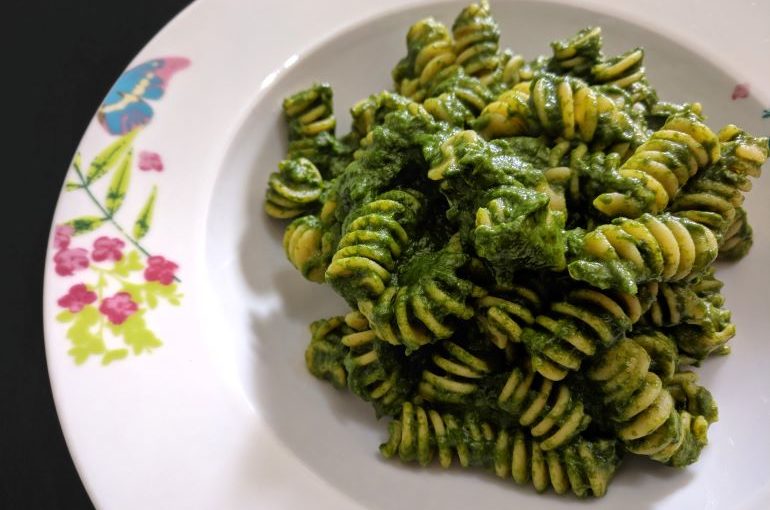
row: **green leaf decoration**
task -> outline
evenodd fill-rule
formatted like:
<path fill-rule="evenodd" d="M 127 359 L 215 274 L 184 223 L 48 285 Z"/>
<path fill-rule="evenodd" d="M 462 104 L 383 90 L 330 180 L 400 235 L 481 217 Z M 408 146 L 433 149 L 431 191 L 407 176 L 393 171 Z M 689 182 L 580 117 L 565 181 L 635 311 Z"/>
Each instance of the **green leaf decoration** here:
<path fill-rule="evenodd" d="M 102 365 L 108 365 L 114 361 L 126 358 L 129 353 L 128 349 L 122 348 L 107 351 L 103 356 L 101 361 Z"/>
<path fill-rule="evenodd" d="M 141 305 L 146 305 L 149 309 L 153 309 L 157 307 L 161 299 L 174 306 L 178 306 L 183 295 L 178 292 L 178 286 L 176 282 L 167 286 L 155 281 L 140 283 L 133 283 L 123 281 L 121 290 L 129 293 L 134 301 Z"/>
<path fill-rule="evenodd" d="M 102 177 L 119 162 L 122 156 L 129 150 L 139 129 L 135 129 L 122 136 L 99 153 L 92 161 L 89 167 L 85 180 L 87 185 L 94 182 Z M 79 163 L 75 167 L 79 167 Z"/>
<path fill-rule="evenodd" d="M 179 299 L 181 298 L 181 294 L 177 292 L 178 284 L 174 283 L 168 285 L 164 285 L 158 282 L 152 281 L 154 282 L 148 282 L 145 286 L 145 291 L 147 298 L 147 303 L 150 308 L 154 307 L 151 303 L 151 295 L 153 299 L 156 306 L 157 304 L 158 298 L 165 300 L 175 306 L 179 304 Z"/>
<path fill-rule="evenodd" d="M 65 190 L 68 191 L 72 191 L 77 190 L 82 188 L 82 184 L 73 181 L 69 181 L 65 183 Z"/>
<path fill-rule="evenodd" d="M 82 159 L 81 154 L 80 152 L 76 152 L 76 153 L 71 164 L 74 167 L 78 173 L 81 171 L 82 165 Z"/>
<path fill-rule="evenodd" d="M 132 250 L 118 261 L 116 261 L 112 271 L 119 276 L 123 277 L 127 277 L 129 273 L 139 271 L 145 268 L 142 262 L 141 257 L 138 251 Z"/>
<path fill-rule="evenodd" d="M 108 212 L 111 216 L 120 208 L 126 195 L 128 187 L 130 181 L 133 158 L 133 151 L 129 150 L 114 174 L 107 192 L 105 203 Z"/>
<path fill-rule="evenodd" d="M 143 238 L 149 231 L 151 224 L 157 192 L 157 187 L 155 185 L 141 210 L 133 228 L 133 236 L 138 240 Z"/>
<path fill-rule="evenodd" d="M 72 315 L 74 319 L 66 334 L 67 338 L 72 342 L 73 346 L 68 352 L 74 359 L 75 363 L 79 365 L 85 362 L 90 356 L 103 354 L 106 350 L 104 342 L 100 334 L 93 331 L 94 327 L 100 322 L 100 313 L 94 306 L 88 305 L 79 312 L 66 317 L 62 312 L 57 319 L 69 319 Z"/>
<path fill-rule="evenodd" d="M 97 216 L 81 216 L 65 223 L 73 228 L 73 235 L 78 235 L 92 231 L 101 226 L 105 219 Z"/>
<path fill-rule="evenodd" d="M 145 302 L 143 288 L 145 284 L 141 283 L 132 283 L 127 281 L 123 281 L 121 291 L 126 292 L 130 294 L 133 301 L 142 306 Z"/>
<path fill-rule="evenodd" d="M 134 354 L 137 355 L 151 350 L 162 345 L 161 341 L 152 331 L 148 329 L 143 316 L 145 311 L 139 311 L 128 318 L 121 326 L 122 334 L 126 345 L 132 348 Z"/>
<path fill-rule="evenodd" d="M 56 316 L 56 320 L 59 322 L 65 323 L 70 322 L 75 318 L 75 314 L 71 312 L 68 310 L 64 310 Z"/>

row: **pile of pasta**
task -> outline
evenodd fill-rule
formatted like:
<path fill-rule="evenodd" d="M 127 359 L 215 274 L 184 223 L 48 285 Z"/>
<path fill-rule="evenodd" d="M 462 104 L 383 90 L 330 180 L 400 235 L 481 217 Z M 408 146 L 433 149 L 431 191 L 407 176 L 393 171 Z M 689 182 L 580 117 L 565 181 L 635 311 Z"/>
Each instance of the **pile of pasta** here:
<path fill-rule="evenodd" d="M 371 403 L 379 416 L 389 417 L 388 438 L 380 448 L 382 455 L 420 464 L 475 466 L 542 490 L 602 497 L 624 454 L 633 453 L 677 468 L 695 462 L 706 443 L 709 425 L 717 420 L 717 405 L 692 369 L 713 354 L 724 355 L 735 332 L 712 265 L 716 258 L 737 259 L 746 254 L 753 240 L 742 201 L 768 155 L 768 142 L 729 124 L 716 133 L 705 124 L 700 104 L 663 103 L 647 80 L 640 47 L 617 56 L 603 55 L 600 28 L 587 28 L 564 40 L 551 43 L 552 54 L 531 60 L 499 47 L 499 28 L 484 0 L 463 9 L 450 28 L 429 17 L 409 28 L 406 55 L 393 70 L 394 89 L 369 96 L 351 107 L 352 132 L 336 138 L 331 86 L 322 83 L 288 97 L 283 104 L 289 132 L 288 156 L 269 178 L 265 209 L 272 218 L 290 219 L 283 242 L 288 260 L 310 281 L 328 284 L 349 302 L 352 312 L 314 322 L 305 360 L 310 373 Z"/>

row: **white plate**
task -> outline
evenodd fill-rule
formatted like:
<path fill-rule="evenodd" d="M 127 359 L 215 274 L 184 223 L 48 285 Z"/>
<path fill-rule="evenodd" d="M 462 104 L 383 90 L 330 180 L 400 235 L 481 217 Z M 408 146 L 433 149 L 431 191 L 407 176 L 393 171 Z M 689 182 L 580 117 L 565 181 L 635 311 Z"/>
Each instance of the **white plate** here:
<path fill-rule="evenodd" d="M 376 447 L 387 435 L 366 405 L 313 379 L 305 370 L 303 357 L 309 321 L 346 309 L 330 289 L 306 283 L 283 258 L 280 225 L 266 218 L 261 209 L 265 181 L 286 148 L 279 99 L 317 79 L 333 83 L 338 117 L 358 98 L 390 86 L 389 69 L 404 52 L 405 32 L 411 23 L 430 13 L 449 23 L 465 2 L 439 3 L 405 0 L 385 4 L 352 0 L 263 2 L 201 0 L 182 13 L 139 54 L 130 68 L 163 58 L 156 72 L 165 90 L 162 98 L 148 101 L 155 113 L 135 109 L 133 120 L 151 121 L 134 137 L 126 198 L 111 220 L 66 242 L 52 231 L 45 286 L 46 348 L 54 395 L 67 442 L 90 496 L 99 508 L 372 508 L 558 508 L 578 505 L 575 499 L 543 495 L 481 473 L 408 468 L 379 458 Z M 664 99 L 702 101 L 713 128 L 732 120 L 757 135 L 770 133 L 770 122 L 761 116 L 770 103 L 766 80 L 770 75 L 770 5 L 735 1 L 729 11 L 719 2 L 650 1 L 641 6 L 626 2 L 495 2 L 492 7 L 503 32 L 502 43 L 530 57 L 548 52 L 548 42 L 589 24 L 603 26 L 608 53 L 644 45 L 649 75 Z M 757 235 L 750 257 L 719 272 L 739 333 L 732 341 L 734 355 L 708 362 L 699 373 L 720 404 L 720 421 L 710 429 L 710 443 L 697 464 L 681 471 L 643 462 L 626 462 L 605 499 L 588 503 L 594 508 L 765 508 L 770 498 L 770 361 L 768 289 L 770 285 L 770 177 L 758 181 L 746 204 Z M 95 202 L 83 188 L 62 192 L 54 220 L 54 227 L 77 217 L 96 215 L 110 187 L 119 192 L 118 178 L 127 153 L 106 176 L 89 184 Z M 150 231 L 138 241 L 155 259 L 139 253 L 130 272 L 110 274 L 116 247 L 128 261 L 135 221 L 157 185 Z M 96 155 L 117 139 L 95 117 L 78 148 L 84 173 Z M 127 127 L 111 108 L 104 109 L 106 123 L 115 131 Z M 749 83 L 750 97 L 730 99 L 737 83 Z M 69 351 L 75 346 L 83 356 L 79 365 Z M 117 88 L 134 88 L 128 75 Z M 114 332 L 107 324 L 126 320 Z M 73 169 L 66 181 L 79 181 Z"/>

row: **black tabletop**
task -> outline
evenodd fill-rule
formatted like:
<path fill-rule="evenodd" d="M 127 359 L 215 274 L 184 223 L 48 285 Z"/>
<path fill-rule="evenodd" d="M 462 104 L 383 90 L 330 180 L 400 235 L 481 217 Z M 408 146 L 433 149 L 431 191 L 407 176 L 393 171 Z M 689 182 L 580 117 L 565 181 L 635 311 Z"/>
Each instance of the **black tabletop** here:
<path fill-rule="evenodd" d="M 108 89 L 132 58 L 190 0 L 140 0 L 128 1 L 52 0 L 5 3 L 2 18 L 2 108 L 5 132 L 2 136 L 2 248 L 1 321 L 0 391 L 0 509 L 75 509 L 93 508 L 74 467 L 61 432 L 52 397 L 45 360 L 42 323 L 42 278 L 50 223 L 65 172 L 85 128 Z"/>

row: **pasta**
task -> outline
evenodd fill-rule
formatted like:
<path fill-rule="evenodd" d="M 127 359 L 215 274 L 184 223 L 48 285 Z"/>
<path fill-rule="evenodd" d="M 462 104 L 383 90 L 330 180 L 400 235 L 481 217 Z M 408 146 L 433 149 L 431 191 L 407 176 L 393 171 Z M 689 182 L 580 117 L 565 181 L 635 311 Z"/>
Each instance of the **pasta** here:
<path fill-rule="evenodd" d="M 563 301 L 555 302 L 550 306 L 549 312 L 536 317 L 533 327 L 525 329 L 521 339 L 532 356 L 535 369 L 550 380 L 557 381 L 564 379 L 570 370 L 576 371 L 580 369 L 583 359 L 595 355 L 599 347 L 610 345 L 623 336 L 639 319 L 643 311 L 649 306 L 650 298 L 649 289 L 655 290 L 654 284 L 636 295 L 619 292 L 606 293 L 594 288 L 578 288 L 570 292 Z"/>
<path fill-rule="evenodd" d="M 451 336 L 457 319 L 469 319 L 474 315 L 469 300 L 481 291 L 469 281 L 458 276 L 457 272 L 467 261 L 467 256 L 458 251 L 458 238 L 453 238 L 446 247 L 436 252 L 428 252 L 415 255 L 400 271 L 398 284 L 389 286 L 376 301 L 360 300 L 358 307 L 367 316 L 373 328 L 382 339 L 395 345 L 402 345 L 410 352 L 426 345 Z"/>
<path fill-rule="evenodd" d="M 508 377 L 489 377 L 492 370 L 490 363 L 464 349 L 455 342 L 450 341 L 443 344 L 443 352 L 435 353 L 422 374 L 418 394 L 427 401 L 501 411 L 520 425 L 529 429 L 529 434 L 540 442 L 540 449 L 547 451 L 568 444 L 574 437 L 585 429 L 592 419 L 585 412 L 583 400 L 571 391 L 566 384 L 556 383 L 539 375 L 530 367 L 513 369 Z M 495 400 L 483 403 L 484 395 L 497 395 Z"/>
<path fill-rule="evenodd" d="M 279 165 L 279 171 L 271 174 L 268 184 L 265 203 L 265 211 L 274 218 L 292 218 L 312 209 L 321 196 L 323 180 L 320 173 L 313 163 L 304 158 L 283 160 Z"/>
<path fill-rule="evenodd" d="M 305 359 L 309 373 L 372 404 L 377 416 L 391 419 L 381 455 L 411 462 L 481 468 L 538 490 L 602 497 L 625 455 L 641 455 L 669 466 L 683 467 L 696 462 L 720 413 L 712 393 L 700 384 L 695 368 L 712 356 L 728 354 L 736 329 L 713 264 L 716 258 L 734 260 L 747 256 L 754 238 L 743 201 L 769 154 L 768 141 L 729 124 L 716 133 L 707 126 L 702 104 L 661 102 L 646 74 L 642 47 L 606 57 L 600 27 L 588 27 L 551 45 L 551 54 L 530 60 L 500 45 L 500 29 L 486 0 L 463 8 L 450 28 L 432 17 L 417 21 L 406 34 L 406 54 L 392 70 L 393 89 L 368 95 L 351 106 L 351 132 L 337 138 L 331 85 L 320 82 L 285 99 L 283 106 L 289 137 L 287 156 L 268 178 L 264 209 L 272 218 L 288 220 L 282 242 L 287 259 L 307 280 L 327 284 L 348 302 L 349 312 L 313 322 Z"/>
<path fill-rule="evenodd" d="M 379 448 L 383 455 L 388 458 L 398 455 L 403 462 L 416 462 L 426 466 L 437 454 L 441 467 L 448 468 L 456 456 L 461 467 L 478 466 L 493 470 L 499 478 L 511 477 L 518 484 L 531 483 L 539 493 L 551 487 L 559 494 L 571 491 L 578 496 L 602 496 L 619 463 L 619 457 L 614 440 L 605 438 L 592 440 L 579 437 L 564 448 L 544 451 L 541 444 L 517 428 L 495 430 L 491 424 L 483 421 L 474 413 L 457 416 L 405 402 L 399 418 L 389 424 L 389 440 Z"/>
<path fill-rule="evenodd" d="M 671 115 L 661 129 L 652 134 L 620 168 L 619 173 L 623 176 L 637 181 L 641 190 L 646 191 L 644 200 L 638 200 L 617 192 L 604 192 L 594 200 L 594 206 L 603 213 L 611 217 L 622 216 L 633 218 L 643 213 L 657 213 L 664 210 L 670 201 L 690 178 L 700 170 L 717 162 L 720 157 L 720 146 L 716 135 L 693 113 Z"/>
<path fill-rule="evenodd" d="M 427 89 L 440 73 L 454 64 L 456 57 L 453 47 L 453 43 L 446 27 L 432 18 L 428 18 L 417 23 L 410 28 L 407 37 L 407 43 L 408 53 L 393 70 L 392 76 L 395 83 L 397 92 L 402 96 L 419 101 L 423 99 Z"/>
<path fill-rule="evenodd" d="M 649 281 L 678 281 L 696 276 L 705 270 L 714 260 L 719 252 L 714 232 L 699 223 L 665 213 L 657 216 L 645 214 L 637 219 L 621 218 L 610 223 L 602 225 L 587 233 L 575 232 L 573 257 L 567 268 L 574 279 L 588 282 L 600 288 L 612 288 L 633 294 L 637 293 L 637 284 Z"/>
<path fill-rule="evenodd" d="M 753 137 L 733 125 L 727 125 L 719 134 L 721 145 L 721 157 L 718 163 L 695 176 L 675 199 L 671 208 L 677 215 L 691 219 L 709 227 L 720 239 L 720 252 L 733 254 L 724 256 L 731 258 L 739 258 L 747 252 L 751 244 L 751 230 L 745 219 L 746 215 L 741 206 L 743 202 L 743 193 L 751 189 L 750 177 L 758 177 L 761 172 L 761 166 L 768 156 L 768 145 L 766 139 Z"/>
<path fill-rule="evenodd" d="M 612 410 L 612 419 L 616 424 L 618 437 L 629 451 L 674 466 L 681 466 L 692 463 L 706 443 L 706 433 L 708 426 L 708 419 L 702 415 L 694 416 L 687 411 L 676 408 L 674 399 L 657 374 L 649 370 L 651 360 L 646 351 L 631 339 L 625 339 L 618 342 L 601 356 L 588 373 L 589 379 L 596 382 L 603 394 L 604 401 Z M 709 410 L 710 416 L 715 417 L 715 411 Z"/>
<path fill-rule="evenodd" d="M 747 255 L 753 244 L 753 231 L 748 221 L 746 210 L 740 207 L 735 210 L 735 214 L 722 237 L 719 247 L 719 257 L 726 260 L 737 260 L 742 258 Z"/>
<path fill-rule="evenodd" d="M 500 34 L 497 24 L 491 16 L 489 4 L 486 0 L 482 0 L 477 4 L 472 4 L 467 7 L 459 14 L 452 27 L 452 33 L 454 40 L 454 51 L 457 56 L 456 63 L 462 66 L 469 75 L 483 78 L 494 72 L 500 64 L 499 46 L 498 46 Z"/>
<path fill-rule="evenodd" d="M 296 219 L 286 229 L 283 240 L 284 250 L 289 261 L 309 280 L 319 283 L 323 283 L 325 279 L 325 273 L 329 265 L 338 236 L 334 230 L 328 228 L 317 215 L 307 215 Z"/>
<path fill-rule="evenodd" d="M 326 278 L 332 286 L 339 288 L 350 299 L 356 299 L 361 296 L 378 296 L 384 292 L 397 259 L 401 254 L 418 220 L 418 214 L 422 207 L 421 194 L 414 191 L 393 190 L 383 194 L 354 213 L 338 244 L 338 247 L 326 272 Z"/>
<path fill-rule="evenodd" d="M 305 359 L 308 370 L 315 376 L 321 379 L 325 379 L 332 383 L 335 387 L 342 388 L 346 387 L 347 381 L 347 372 L 344 365 L 344 360 L 347 353 L 346 347 L 341 342 L 343 336 L 353 332 L 345 323 L 344 318 L 340 316 L 314 321 L 310 326 L 311 332 L 311 341 L 305 352 Z"/>
<path fill-rule="evenodd" d="M 336 121 L 333 115 L 332 104 L 332 90 L 329 84 L 322 83 L 297 93 L 285 99 L 283 103 L 283 109 L 287 119 L 290 140 L 298 140 L 315 136 L 323 132 L 334 133 Z"/>
<path fill-rule="evenodd" d="M 346 324 L 356 331 L 341 337 L 341 343 L 349 349 L 344 361 L 350 390 L 366 401 L 372 402 L 378 416 L 395 414 L 400 409 L 401 405 L 410 395 L 414 385 L 405 372 L 400 352 L 378 338 L 375 332 L 371 330 L 365 317 L 359 312 L 350 312 L 345 318 Z"/>
<path fill-rule="evenodd" d="M 425 109 L 437 120 L 444 121 L 453 126 L 462 127 L 473 121 L 475 117 L 493 98 L 492 92 L 476 78 L 467 76 L 462 69 L 454 69 L 452 73 L 446 76 L 431 87 L 424 102 Z"/>
<path fill-rule="evenodd" d="M 551 42 L 551 46 L 553 53 L 551 64 L 554 69 L 561 74 L 569 74 L 580 77 L 587 76 L 593 67 L 601 61 L 602 57 L 601 50 L 602 46 L 601 29 L 597 27 L 589 27 L 580 31 L 569 39 Z"/>
<path fill-rule="evenodd" d="M 543 304 L 541 299 L 537 292 L 525 286 L 514 286 L 503 293 L 497 293 L 488 295 L 481 298 L 475 304 L 476 318 L 481 329 L 493 344 L 502 349 L 511 344 L 520 342 L 524 327 L 534 323 L 535 313 L 539 312 Z"/>

